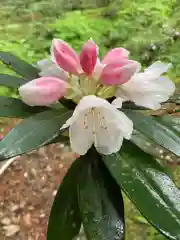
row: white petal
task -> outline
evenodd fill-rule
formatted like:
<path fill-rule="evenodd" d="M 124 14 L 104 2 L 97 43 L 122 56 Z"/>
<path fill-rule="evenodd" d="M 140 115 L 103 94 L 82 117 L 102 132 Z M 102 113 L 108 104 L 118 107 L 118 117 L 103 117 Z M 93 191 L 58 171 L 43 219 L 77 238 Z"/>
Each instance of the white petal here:
<path fill-rule="evenodd" d="M 168 90 L 168 92 L 171 96 L 174 92 L 176 87 L 174 83 L 174 82 L 169 79 L 165 77 L 161 77 L 157 80 L 159 80 L 159 85 L 163 86 L 163 87 L 167 92 Z"/>
<path fill-rule="evenodd" d="M 149 71 L 154 73 L 152 74 L 156 74 L 157 77 L 166 72 L 167 72 L 170 67 L 172 67 L 172 64 L 169 64 L 163 63 L 159 61 L 158 61 L 154 63 L 146 69 L 145 68 L 145 72 Z"/>
<path fill-rule="evenodd" d="M 103 69 L 105 65 L 100 62 L 99 58 L 97 58 L 96 67 L 95 65 L 94 71 L 92 75 L 96 80 L 99 80 L 99 78 Z"/>
<path fill-rule="evenodd" d="M 81 113 L 91 108 L 100 107 L 111 108 L 112 106 L 109 102 L 105 100 L 100 98 L 93 95 L 89 95 L 82 98 L 77 106 L 74 111 L 72 116 L 67 122 L 66 127 L 69 126 L 79 117 L 80 113 Z"/>
<path fill-rule="evenodd" d="M 139 98 L 138 96 L 136 99 L 134 97 L 134 102 L 137 106 L 141 106 L 149 109 L 156 110 L 160 109 L 161 107 L 161 106 L 158 101 L 157 102 L 155 98 L 143 96 L 144 97 Z"/>
<path fill-rule="evenodd" d="M 103 154 L 111 154 L 120 150 L 121 146 L 122 146 L 123 138 L 130 139 L 133 129 L 133 124 L 131 120 L 123 113 L 112 107 L 112 111 L 108 110 L 110 109 L 101 108 L 99 112 L 99 120 L 98 117 L 95 122 L 96 126 L 96 132 L 94 144 L 98 151 Z M 103 120 L 100 116 L 104 116 Z"/>
<path fill-rule="evenodd" d="M 67 81 L 68 77 L 68 74 L 62 69 L 54 63 L 53 62 L 52 60 L 44 59 L 40 61 L 37 64 L 38 66 L 41 71 L 39 74 L 40 76 L 49 77 L 56 77 L 61 79 L 62 80 L 63 80 Z"/>
<path fill-rule="evenodd" d="M 122 106 L 122 104 L 124 100 L 125 99 L 119 97 L 115 99 L 114 99 L 111 104 L 115 106 L 117 108 L 121 108 Z"/>
<path fill-rule="evenodd" d="M 175 90 L 175 86 L 173 82 L 170 80 L 164 77 L 159 77 L 160 71 L 164 72 L 167 67 L 163 66 L 164 70 L 159 70 L 158 68 L 154 67 L 155 71 L 154 72 L 149 70 L 142 73 L 135 74 L 135 76 L 128 82 L 124 84 L 119 87 L 116 93 L 116 96 L 119 97 L 123 98 L 124 100 L 128 100 L 132 101 L 137 105 L 146 107 L 155 110 L 159 109 L 161 107 L 160 103 L 167 101 L 172 94 L 173 94 Z M 155 66 L 158 64 L 154 64 Z M 149 68 L 153 69 L 152 67 Z"/>
<path fill-rule="evenodd" d="M 104 129 L 100 127 L 97 127 L 96 140 L 94 143 L 95 147 L 96 147 L 97 151 L 105 155 L 111 154 L 116 152 L 119 151 L 122 145 L 123 139 L 123 135 L 117 126 L 117 125 L 112 122 L 108 124 L 108 129 Z"/>
<path fill-rule="evenodd" d="M 73 151 L 81 155 L 84 155 L 92 145 L 93 143 L 93 137 L 91 125 L 89 123 L 88 128 L 85 128 L 84 125 L 84 113 L 80 114 L 78 119 L 70 126 L 69 133 L 71 147 Z"/>
<path fill-rule="evenodd" d="M 40 70 L 45 69 L 52 64 L 52 61 L 48 59 L 43 59 L 37 62 L 37 66 Z"/>
<path fill-rule="evenodd" d="M 122 133 L 124 138 L 128 139 L 128 141 L 131 137 L 133 130 L 133 122 L 122 112 L 116 109 L 117 110 L 113 113 L 115 114 L 114 119 L 114 123 L 117 124 L 118 127 Z"/>
<path fill-rule="evenodd" d="M 87 96 L 82 99 L 76 108 L 71 118 L 64 124 L 62 128 L 70 127 L 70 138 L 71 146 L 73 150 L 81 155 L 85 154 L 90 147 L 93 143 L 99 152 L 105 154 L 110 154 L 119 150 L 122 144 L 123 138 L 130 139 L 133 129 L 133 124 L 131 120 L 123 113 L 117 110 L 116 106 L 112 105 L 107 101 L 92 95 L 93 96 Z M 91 109 L 91 111 L 88 110 Z"/>

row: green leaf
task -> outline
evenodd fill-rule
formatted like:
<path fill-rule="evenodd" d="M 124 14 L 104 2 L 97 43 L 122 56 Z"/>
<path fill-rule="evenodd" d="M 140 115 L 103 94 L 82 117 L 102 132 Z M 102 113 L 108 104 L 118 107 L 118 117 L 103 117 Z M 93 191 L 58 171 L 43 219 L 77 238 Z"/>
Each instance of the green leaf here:
<path fill-rule="evenodd" d="M 173 178 L 173 173 L 172 168 L 169 167 L 169 165 L 167 165 L 167 161 L 165 158 L 169 153 L 170 152 L 152 141 L 144 135 L 137 130 L 135 129 L 131 138 L 131 142 L 132 142 L 140 148 L 145 152 L 151 155 L 156 158 L 156 159 L 163 167 L 165 172 L 172 178 Z M 174 154 L 173 159 L 171 159 L 172 162 L 174 158 L 175 159 L 177 158 Z"/>
<path fill-rule="evenodd" d="M 4 64 L 8 65 L 8 67 L 12 68 L 15 72 L 24 77 L 30 80 L 34 79 L 38 77 L 39 70 L 34 67 L 28 63 L 21 59 L 15 56 L 8 52 L 6 52 L 0 51 L 0 62 L 1 60 Z"/>
<path fill-rule="evenodd" d="M 180 117 L 178 116 L 161 116 L 163 117 L 159 117 L 155 118 L 158 119 L 156 120 L 167 126 L 170 128 L 172 128 L 180 137 Z"/>
<path fill-rule="evenodd" d="M 8 158 L 23 154 L 39 147 L 47 144 L 59 135 L 61 127 L 65 122 L 73 113 L 64 109 L 63 109 L 60 111 L 47 111 L 39 113 L 24 120 L 13 128 L 0 142 L 0 161 L 4 160 Z"/>
<path fill-rule="evenodd" d="M 147 109 L 147 108 L 135 105 L 133 102 L 127 101 L 122 103 L 122 108 L 124 109 L 139 110 L 143 110 Z"/>
<path fill-rule="evenodd" d="M 104 162 L 114 178 L 115 178 L 117 182 L 140 211 L 154 227 L 158 229 L 159 231 L 170 239 L 180 239 L 180 190 L 176 187 L 174 183 L 164 172 L 162 167 L 157 163 L 153 157 L 140 150 L 139 148 L 130 142 L 124 142 L 123 146 L 120 152 L 109 156 L 103 156 Z"/>
<path fill-rule="evenodd" d="M 48 225 L 47 240 L 72 240 L 79 232 L 81 224 L 81 220 L 79 210 L 77 194 L 77 177 L 80 173 L 82 168 L 83 162 L 82 160 L 76 160 L 72 165 L 67 174 L 60 185 L 51 210 L 49 221 Z"/>
<path fill-rule="evenodd" d="M 26 79 L 19 77 L 11 75 L 5 74 L 0 74 L 0 85 L 5 85 L 3 86 L 17 88 L 22 85 L 26 83 L 27 81 Z"/>
<path fill-rule="evenodd" d="M 169 123 L 169 121 L 165 121 L 162 117 L 156 117 L 146 116 L 138 112 L 129 110 L 123 110 L 128 117 L 133 121 L 135 129 L 142 133 L 147 137 L 156 143 L 174 153 L 175 155 L 180 156 L 180 135 L 178 131 L 177 132 L 174 126 L 172 127 Z"/>
<path fill-rule="evenodd" d="M 76 105 L 73 101 L 68 99 L 62 98 L 61 97 L 60 102 L 61 104 L 68 109 L 71 109 L 69 110 L 74 109 L 75 109 Z"/>
<path fill-rule="evenodd" d="M 59 134 L 59 135 L 49 142 L 46 144 L 51 144 L 55 143 L 62 142 L 66 144 L 69 144 L 69 137 L 67 136 L 65 136 L 61 134 Z"/>
<path fill-rule="evenodd" d="M 84 165 L 79 173 L 79 184 L 78 188 L 79 204 L 80 211 L 83 224 L 86 235 L 88 240 L 97 240 L 116 239 L 120 240 L 124 239 L 124 208 L 123 201 L 120 189 L 116 182 L 109 173 L 103 163 L 99 154 L 92 148 L 86 155 L 80 158 L 84 163 Z"/>
<path fill-rule="evenodd" d="M 48 107 L 31 107 L 23 103 L 20 99 L 4 97 L 5 96 L 0 96 L 0 117 L 9 117 L 20 118 L 24 118 L 32 115 L 49 109 Z"/>

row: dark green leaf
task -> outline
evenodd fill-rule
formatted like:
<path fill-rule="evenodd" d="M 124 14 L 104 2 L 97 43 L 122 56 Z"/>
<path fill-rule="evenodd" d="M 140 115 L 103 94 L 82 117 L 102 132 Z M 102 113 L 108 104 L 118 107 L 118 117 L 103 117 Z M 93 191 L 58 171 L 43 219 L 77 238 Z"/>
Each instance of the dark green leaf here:
<path fill-rule="evenodd" d="M 47 240 L 72 240 L 79 232 L 81 224 L 81 220 L 79 210 L 77 194 L 77 177 L 80 173 L 82 168 L 83 162 L 84 161 L 77 159 L 72 165 L 67 174 L 60 185 L 51 210 L 49 221 L 48 225 Z"/>
<path fill-rule="evenodd" d="M 30 80 L 34 79 L 38 77 L 39 70 L 34 67 L 28 63 L 21 59 L 15 56 L 8 52 L 6 52 L 0 51 L 0 62 L 1 60 L 4 64 L 8 65 L 8 67 L 12 68 L 15 72 L 24 77 Z"/>
<path fill-rule="evenodd" d="M 69 137 L 67 136 L 65 136 L 61 134 L 59 134 L 59 135 L 49 142 L 46 144 L 51 144 L 55 143 L 62 142 L 65 144 L 69 144 Z"/>
<path fill-rule="evenodd" d="M 170 128 L 172 128 L 179 136 L 180 138 L 180 117 L 178 116 L 163 116 L 161 117 L 157 117 L 156 120 Z"/>
<path fill-rule="evenodd" d="M 147 109 L 147 108 L 135 105 L 133 102 L 129 102 L 127 101 L 122 104 L 122 108 L 125 109 L 139 110 L 143 110 Z"/>
<path fill-rule="evenodd" d="M 79 200 L 79 206 L 82 220 L 85 232 L 88 240 L 116 240 L 116 239 L 120 240 L 124 239 L 124 208 L 123 201 L 120 189 L 116 182 L 109 173 L 103 163 L 99 154 L 92 148 L 86 155 L 81 157 L 84 163 L 84 165 L 81 170 L 79 174 L 79 186 L 78 190 Z"/>
<path fill-rule="evenodd" d="M 73 101 L 68 99 L 62 98 L 61 100 L 60 98 L 60 103 L 65 107 L 68 109 L 73 109 L 77 106 L 76 105 Z"/>
<path fill-rule="evenodd" d="M 39 113 L 24 120 L 20 123 L 7 134 L 0 142 L 0 159 L 1 161 L 6 159 L 12 157 L 22 154 L 37 148 L 48 143 L 58 136 L 60 132 L 60 128 L 65 122 L 72 114 L 72 112 L 63 109 L 60 111 L 47 111 Z"/>
<path fill-rule="evenodd" d="M 129 118 L 133 121 L 135 129 L 142 133 L 147 137 L 156 143 L 172 152 L 178 156 L 180 156 L 180 136 L 179 132 L 176 131 L 174 125 L 173 127 L 168 123 L 160 117 L 156 117 L 146 116 L 138 112 L 133 111 L 129 110 L 124 110 L 124 111 Z"/>
<path fill-rule="evenodd" d="M 165 174 L 162 167 L 157 163 L 153 157 L 147 154 L 140 150 L 140 149 L 130 142 L 125 142 L 120 152 L 112 155 L 103 157 L 104 162 L 111 173 L 118 183 L 144 216 L 146 217 L 148 221 L 152 224 L 162 233 L 170 239 L 180 239 L 180 191 L 175 185 L 171 179 Z"/>
<path fill-rule="evenodd" d="M 19 77 L 11 75 L 5 74 L 0 74 L 0 85 L 3 85 L 8 87 L 17 88 L 22 85 L 26 83 L 27 81 L 26 79 Z"/>
<path fill-rule="evenodd" d="M 31 107 L 23 103 L 20 99 L 10 98 L 2 96 L 0 96 L 0 117 L 7 117 L 24 118 L 30 116 L 36 113 L 44 111 L 50 109 L 47 107 Z"/>
<path fill-rule="evenodd" d="M 134 143 L 145 152 L 155 157 L 158 162 L 163 166 L 164 170 L 167 174 L 173 178 L 172 168 L 169 168 L 169 166 L 165 157 L 169 154 L 169 151 L 160 146 L 152 141 L 144 135 L 137 130 L 135 129 L 131 138 L 131 141 Z M 178 157 L 175 156 L 175 154 L 171 160 L 172 161 Z"/>

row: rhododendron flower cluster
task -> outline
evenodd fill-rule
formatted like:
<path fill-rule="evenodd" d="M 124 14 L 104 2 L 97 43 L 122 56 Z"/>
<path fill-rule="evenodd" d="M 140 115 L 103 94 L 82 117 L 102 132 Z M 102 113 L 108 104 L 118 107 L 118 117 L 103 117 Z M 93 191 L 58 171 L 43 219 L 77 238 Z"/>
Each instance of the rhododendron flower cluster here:
<path fill-rule="evenodd" d="M 116 48 L 111 50 L 100 60 L 98 56 L 98 47 L 92 39 L 88 40 L 83 46 L 79 55 L 65 42 L 61 40 L 55 39 L 52 42 L 50 59 L 41 60 L 38 64 L 40 71 L 40 78 L 32 80 L 19 88 L 20 95 L 25 103 L 32 106 L 47 106 L 57 102 L 63 97 L 74 101 L 77 105 L 71 118 L 64 124 L 62 128 L 69 128 L 69 133 L 71 146 L 74 151 L 80 154 L 85 154 L 93 144 L 100 153 L 105 154 L 110 154 L 118 151 L 122 144 L 123 138 L 130 139 L 133 129 L 133 123 L 125 114 L 116 108 L 121 108 L 123 101 L 132 101 L 137 105 L 156 110 L 161 107 L 161 103 L 167 100 L 173 93 L 175 89 L 174 83 L 167 78 L 160 76 L 167 71 L 171 64 L 165 64 L 157 61 L 144 71 L 140 73 L 141 65 L 139 62 L 129 59 L 129 52 L 123 48 Z M 112 103 L 107 102 L 110 97 L 116 97 Z"/>

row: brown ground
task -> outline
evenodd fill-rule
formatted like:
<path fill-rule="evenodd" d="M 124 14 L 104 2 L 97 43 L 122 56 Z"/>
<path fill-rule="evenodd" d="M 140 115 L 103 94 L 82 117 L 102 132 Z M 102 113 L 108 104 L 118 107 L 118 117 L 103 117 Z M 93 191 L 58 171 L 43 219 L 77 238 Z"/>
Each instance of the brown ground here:
<path fill-rule="evenodd" d="M 66 172 L 75 157 L 72 153 L 67 152 L 68 149 L 61 144 L 55 145 L 40 149 L 32 153 L 21 157 L 14 161 L 10 167 L 3 174 L 0 179 L 0 239 L 3 240 L 11 239 L 20 240 L 46 240 L 46 229 L 50 210 L 56 191 Z"/>

